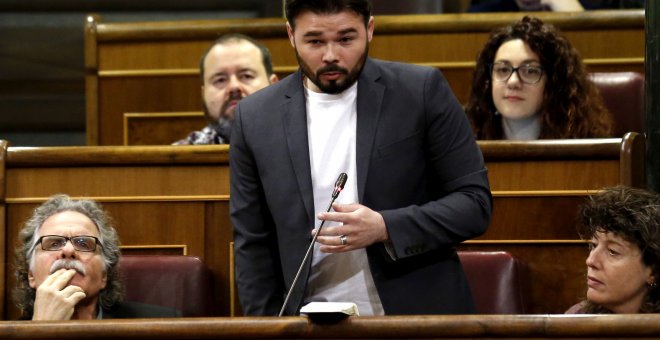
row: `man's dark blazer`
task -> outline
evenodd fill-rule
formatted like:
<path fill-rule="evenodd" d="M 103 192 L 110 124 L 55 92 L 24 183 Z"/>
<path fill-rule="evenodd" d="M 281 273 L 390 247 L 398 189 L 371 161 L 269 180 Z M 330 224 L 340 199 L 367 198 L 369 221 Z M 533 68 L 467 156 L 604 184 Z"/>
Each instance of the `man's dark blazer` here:
<path fill-rule="evenodd" d="M 358 197 L 360 203 L 382 214 L 397 258 L 393 260 L 380 242 L 367 248 L 371 272 L 386 314 L 473 313 L 473 302 L 463 269 L 453 247 L 459 243 L 483 234 L 490 223 L 491 199 L 487 175 L 482 156 L 465 115 L 441 73 L 433 68 L 367 59 L 358 81 L 356 143 L 357 175 Z M 232 133 L 230 153 L 231 181 L 230 210 L 234 233 L 237 282 L 240 301 L 246 315 L 277 315 L 311 239 L 310 232 L 316 224 L 310 165 L 305 99 L 302 74 L 298 72 L 242 100 L 237 107 Z M 286 314 L 297 314 L 301 306 L 309 270 L 307 263 L 287 307 Z"/>

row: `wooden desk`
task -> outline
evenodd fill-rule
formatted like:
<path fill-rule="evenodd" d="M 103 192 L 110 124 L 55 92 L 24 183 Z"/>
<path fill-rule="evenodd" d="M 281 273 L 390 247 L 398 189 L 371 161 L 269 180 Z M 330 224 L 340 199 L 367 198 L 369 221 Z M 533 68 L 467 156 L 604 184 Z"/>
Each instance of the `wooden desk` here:
<path fill-rule="evenodd" d="M 219 307 L 218 315 L 229 316 L 234 311 L 230 265 L 230 245 L 232 233 L 229 217 L 228 145 L 197 146 L 83 147 L 8 148 L 5 143 L 0 145 L 0 195 L 0 243 L 0 263 L 12 263 L 14 257 L 11 252 L 21 226 L 34 208 L 54 193 L 66 193 L 76 198 L 85 197 L 99 201 L 110 212 L 127 253 L 173 253 L 199 256 L 213 272 L 216 290 L 214 298 Z M 578 300 L 585 288 L 583 277 L 587 247 L 578 237 L 574 227 L 575 211 L 584 198 L 604 187 L 620 184 L 637 185 L 643 183 L 644 155 L 644 140 L 636 133 L 623 139 L 505 142 L 484 141 L 479 143 L 485 157 L 494 198 L 494 208 L 491 226 L 484 236 L 464 243 L 460 249 L 507 250 L 530 266 L 533 313 L 560 313 Z M 0 266 L 4 273 L 0 278 L 0 302 L 7 312 L 3 318 L 16 317 L 16 311 L 6 297 L 14 282 L 11 267 Z"/>
<path fill-rule="evenodd" d="M 259 318 L 246 317 L 228 318 L 146 319 L 76 321 L 56 322 L 8 321 L 0 322 L 0 338 L 5 340 L 18 339 L 159 339 L 371 339 L 572 339 L 646 339 L 657 338 L 660 333 L 660 314 L 637 314 L 633 315 L 584 315 L 576 316 L 554 315 L 496 315 L 404 316 L 370 317 L 352 317 L 333 324 L 321 324 L 312 322 L 305 317 Z"/>
<path fill-rule="evenodd" d="M 122 145 L 122 114 L 132 112 L 172 112 L 197 111 L 201 109 L 198 65 L 201 54 L 222 33 L 239 32 L 255 37 L 271 50 L 276 73 L 282 77 L 297 70 L 297 62 L 285 30 L 284 18 L 122 23 L 104 23 L 100 17 L 89 16 L 85 30 L 87 145 Z M 441 69 L 461 103 L 467 102 L 476 57 L 492 30 L 520 19 L 525 13 L 469 13 L 454 14 L 377 16 L 374 38 L 370 46 L 370 55 L 376 58 L 427 65 Z M 617 10 L 613 11 L 589 11 L 577 13 L 536 12 L 531 14 L 559 27 L 581 54 L 590 71 L 636 71 L 644 74 L 644 10 Z"/>

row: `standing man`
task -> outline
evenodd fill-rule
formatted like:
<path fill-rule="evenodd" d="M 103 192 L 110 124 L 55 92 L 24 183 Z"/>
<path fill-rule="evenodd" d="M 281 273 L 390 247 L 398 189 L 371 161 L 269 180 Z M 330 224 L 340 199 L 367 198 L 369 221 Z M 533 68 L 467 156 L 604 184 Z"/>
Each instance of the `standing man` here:
<path fill-rule="evenodd" d="M 311 261 L 306 264 L 286 306 L 286 315 L 296 315 L 303 304 L 314 301 L 350 301 L 358 304 L 360 315 L 470 313 L 475 310 L 469 287 L 454 245 L 485 233 L 490 221 L 491 197 L 483 159 L 463 110 L 439 71 L 430 68 L 375 60 L 368 57 L 368 46 L 373 36 L 374 24 L 369 0 L 286 0 L 287 31 L 300 66 L 296 73 L 241 102 L 237 109 L 232 133 L 230 210 L 234 231 L 237 282 L 241 304 L 246 315 L 277 315 L 320 220 L 327 221 L 319 234 Z M 349 174 L 346 186 L 329 213 L 324 212 L 330 200 L 336 178 L 341 171 Z"/>
<path fill-rule="evenodd" d="M 202 56 L 200 62 L 200 72 L 202 83 L 201 89 L 204 113 L 209 125 L 199 131 L 194 131 L 187 137 L 172 144 L 177 145 L 216 144 L 228 144 L 231 130 L 231 123 L 234 117 L 234 110 L 240 100 L 278 80 L 277 75 L 273 74 L 272 57 L 266 46 L 247 36 L 240 34 L 228 34 L 220 37 L 213 44 Z"/>

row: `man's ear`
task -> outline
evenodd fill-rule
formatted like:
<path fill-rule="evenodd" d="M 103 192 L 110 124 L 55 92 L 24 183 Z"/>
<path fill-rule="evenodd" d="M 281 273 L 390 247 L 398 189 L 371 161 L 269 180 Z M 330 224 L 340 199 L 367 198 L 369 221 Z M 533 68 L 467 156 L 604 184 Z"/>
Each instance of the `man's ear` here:
<path fill-rule="evenodd" d="M 287 33 L 292 47 L 295 48 L 294 31 L 289 22 L 286 23 Z"/>
<path fill-rule="evenodd" d="M 102 280 L 102 285 L 101 289 L 105 289 L 107 285 L 107 271 L 104 271 L 103 274 L 103 276 L 101 280 Z"/>
<path fill-rule="evenodd" d="M 367 36 L 368 42 L 372 42 L 371 41 L 373 37 L 374 27 L 375 27 L 374 18 L 375 17 L 371 16 L 367 25 Z"/>
<path fill-rule="evenodd" d="M 279 79 L 277 75 L 273 73 L 269 78 L 271 84 L 273 84 L 279 81 Z"/>
<path fill-rule="evenodd" d="M 30 271 L 28 271 L 28 278 L 29 286 L 34 289 L 36 289 L 36 281 L 34 276 L 32 272 Z"/>

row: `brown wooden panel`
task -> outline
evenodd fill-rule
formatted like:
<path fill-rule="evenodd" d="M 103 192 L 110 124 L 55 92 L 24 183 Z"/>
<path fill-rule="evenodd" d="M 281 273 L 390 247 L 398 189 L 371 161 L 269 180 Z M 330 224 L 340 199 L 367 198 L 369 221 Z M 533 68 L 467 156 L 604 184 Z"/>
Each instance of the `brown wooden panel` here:
<path fill-rule="evenodd" d="M 576 230 L 575 223 L 578 208 L 584 201 L 587 196 L 515 196 L 503 197 L 495 195 L 493 205 L 493 212 L 490 226 L 486 233 L 476 240 L 579 240 Z"/>
<path fill-rule="evenodd" d="M 487 162 L 491 191 L 528 190 L 593 190 L 608 186 L 619 184 L 619 160 L 586 160 L 548 161 L 544 160 L 520 162 L 520 161 Z"/>
<path fill-rule="evenodd" d="M 229 245 L 233 239 L 232 228 L 229 219 L 229 203 L 225 201 L 223 202 L 206 203 L 205 216 L 206 221 L 205 228 L 205 254 L 204 261 L 212 270 L 214 275 L 216 292 L 215 300 L 218 307 L 219 315 L 231 315 L 230 304 L 231 299 L 230 274 L 230 249 Z"/>
<path fill-rule="evenodd" d="M 216 180 L 218 178 L 229 178 L 229 168 L 211 165 L 204 166 L 179 166 L 175 169 L 167 168 L 131 166 L 121 167 L 77 167 L 65 169 L 59 168 L 37 168 L 7 169 L 7 175 L 9 179 L 7 187 L 8 198 L 44 198 L 66 189 L 68 194 L 75 196 L 110 197 L 150 197 L 157 199 L 165 197 L 187 196 L 196 195 L 203 199 L 218 198 L 218 195 L 229 195 L 229 182 Z"/>
<path fill-rule="evenodd" d="M 6 289 L 4 277 L 5 277 L 6 269 L 5 263 L 7 263 L 5 249 L 7 249 L 6 238 L 7 229 L 5 212 L 5 189 L 6 185 L 5 180 L 5 166 L 8 142 L 4 140 L 0 140 L 0 306 L 5 306 L 5 293 Z M 5 313 L 4 308 L 0 308 L 0 320 L 4 320 Z"/>
<path fill-rule="evenodd" d="M 99 127 L 99 145 L 123 145 L 123 114 L 129 112 L 167 112 L 198 111 L 202 108 L 200 89 L 200 81 L 198 76 L 176 76 L 134 77 L 127 77 L 99 78 L 99 117 L 98 121 Z"/>
<path fill-rule="evenodd" d="M 200 130 L 208 124 L 202 112 L 182 112 L 178 113 L 124 113 L 124 145 L 168 145 L 180 139 L 184 138 L 192 131 Z"/>
<path fill-rule="evenodd" d="M 169 22 L 88 24 L 86 64 L 90 75 L 98 76 L 98 82 L 88 81 L 88 109 L 88 143 L 92 145 L 122 145 L 122 139 L 118 134 L 121 116 L 124 112 L 165 112 L 198 110 L 200 106 L 198 67 L 200 55 L 219 34 L 231 32 L 241 32 L 256 37 L 270 48 L 277 74 L 283 76 L 297 69 L 297 61 L 284 29 L 284 20 L 280 18 L 267 19 L 188 21 Z M 465 103 L 468 98 L 475 59 L 492 29 L 520 19 L 522 13 L 502 13 L 497 16 L 478 14 L 461 14 L 377 16 L 375 37 L 370 47 L 370 55 L 376 58 L 423 64 L 439 68 L 444 72 L 459 101 Z M 644 11 L 590 11 L 582 13 L 535 13 L 541 18 L 558 26 L 574 44 L 592 71 L 614 70 L 625 71 L 629 70 L 642 71 L 644 55 Z"/>

